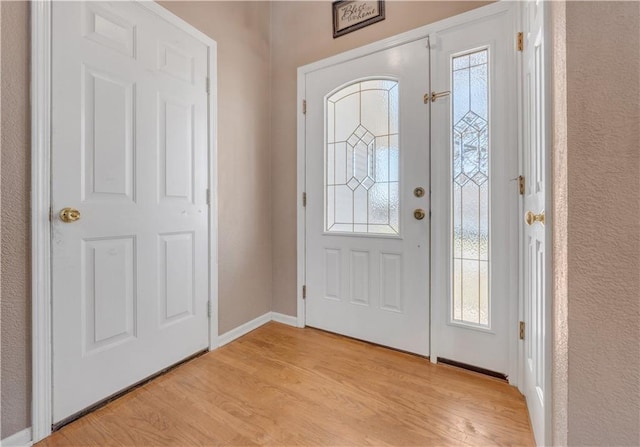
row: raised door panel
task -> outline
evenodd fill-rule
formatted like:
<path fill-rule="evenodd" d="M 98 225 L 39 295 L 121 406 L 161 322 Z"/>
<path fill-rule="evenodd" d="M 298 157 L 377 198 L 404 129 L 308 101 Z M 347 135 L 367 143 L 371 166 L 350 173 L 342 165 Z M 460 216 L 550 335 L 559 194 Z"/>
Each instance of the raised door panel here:
<path fill-rule="evenodd" d="M 350 255 L 350 281 L 351 303 L 361 305 L 368 306 L 369 304 L 369 251 L 351 250 Z"/>
<path fill-rule="evenodd" d="M 179 80 L 192 84 L 194 83 L 195 75 L 195 58 L 185 51 L 162 41 L 158 41 L 157 69 L 162 72 Z"/>
<path fill-rule="evenodd" d="M 325 290 L 324 297 L 327 299 L 341 301 L 341 296 L 342 285 L 341 282 L 341 250 L 337 249 L 325 249 Z"/>
<path fill-rule="evenodd" d="M 84 133 L 82 154 L 84 159 L 82 176 L 84 200 L 118 200 L 135 201 L 134 192 L 134 176 L 135 142 L 133 138 L 135 98 L 135 85 L 106 73 L 83 66 L 84 72 L 83 109 L 83 133 Z"/>
<path fill-rule="evenodd" d="M 84 32 L 84 36 L 88 39 L 102 46 L 118 52 L 128 57 L 135 58 L 136 48 L 136 27 L 121 16 L 94 2 L 83 2 L 84 14 L 84 21 L 83 26 Z"/>
<path fill-rule="evenodd" d="M 159 177 L 160 181 L 159 190 L 160 201 L 175 200 L 193 202 L 194 178 L 194 153 L 195 149 L 194 140 L 194 122 L 195 106 L 159 96 L 159 111 L 160 115 L 159 130 Z"/>
<path fill-rule="evenodd" d="M 135 236 L 125 237 L 83 240 L 83 263 L 84 303 L 85 310 L 83 320 L 86 335 L 84 352 L 88 353 L 110 348 L 136 336 L 136 257 Z"/>
<path fill-rule="evenodd" d="M 402 284 L 403 280 L 402 263 L 402 255 L 397 253 L 380 253 L 380 308 L 384 310 L 403 313 L 402 296 Z"/>
<path fill-rule="evenodd" d="M 194 233 L 163 234 L 159 236 L 159 263 L 158 286 L 160 302 L 160 325 L 165 326 L 176 322 L 193 315 L 194 311 L 195 287 L 194 256 L 195 256 Z"/>

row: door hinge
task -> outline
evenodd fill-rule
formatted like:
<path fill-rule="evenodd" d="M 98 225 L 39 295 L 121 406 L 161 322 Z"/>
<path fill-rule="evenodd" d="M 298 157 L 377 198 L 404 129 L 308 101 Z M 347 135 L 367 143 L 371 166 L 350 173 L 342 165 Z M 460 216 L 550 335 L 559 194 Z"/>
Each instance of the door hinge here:
<path fill-rule="evenodd" d="M 209 205 L 210 205 L 210 189 L 207 189 L 206 192 L 206 204 Z"/>
<path fill-rule="evenodd" d="M 521 174 L 518 178 L 518 182 L 519 192 L 520 195 L 524 195 L 525 193 L 525 177 L 522 175 Z"/>
<path fill-rule="evenodd" d="M 206 93 L 209 94 L 210 94 L 210 79 L 208 76 L 206 79 Z"/>
<path fill-rule="evenodd" d="M 519 323 L 519 338 L 520 340 L 524 340 L 525 336 L 525 322 L 521 321 Z"/>
<path fill-rule="evenodd" d="M 517 35 L 517 50 L 519 51 L 523 51 L 524 49 L 524 36 L 523 32 L 518 32 Z"/>
<path fill-rule="evenodd" d="M 302 201 L 303 207 L 306 207 L 307 203 L 307 196 L 306 192 L 303 192 L 302 195 Z"/>
<path fill-rule="evenodd" d="M 305 299 L 306 299 L 306 285 L 303 285 L 302 288 L 302 298 Z"/>
<path fill-rule="evenodd" d="M 306 99 L 303 99 L 302 102 L 302 113 L 306 115 L 307 111 L 307 103 Z"/>
<path fill-rule="evenodd" d="M 207 316 L 210 317 L 211 317 L 212 313 L 212 305 L 210 301 L 208 301 L 207 304 Z"/>

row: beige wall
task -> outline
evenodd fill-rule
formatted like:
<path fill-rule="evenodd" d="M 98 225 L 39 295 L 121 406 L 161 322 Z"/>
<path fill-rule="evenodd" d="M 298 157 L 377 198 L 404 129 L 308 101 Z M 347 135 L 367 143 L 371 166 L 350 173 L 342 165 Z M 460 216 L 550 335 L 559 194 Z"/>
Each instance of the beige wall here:
<path fill-rule="evenodd" d="M 272 198 L 273 220 L 272 224 L 273 260 L 273 310 L 290 315 L 297 315 L 296 294 L 297 273 L 296 254 L 296 206 L 297 202 L 296 191 L 296 128 L 297 68 L 309 63 L 478 7 L 489 2 L 446 2 L 426 1 L 420 2 L 386 1 L 386 20 L 333 40 L 332 33 L 331 2 L 273 2 L 272 23 L 272 96 L 273 100 L 272 129 Z"/>
<path fill-rule="evenodd" d="M 30 398 L 31 394 L 30 375 L 31 340 L 30 323 L 30 221 L 29 216 L 30 166 L 29 63 L 28 56 L 30 48 L 28 3 L 19 2 L 3 2 L 1 4 L 1 36 L 2 58 L 0 64 L 2 101 L 1 105 L 2 149 L 2 162 L 0 178 L 2 207 L 0 218 L 2 229 L 1 247 L 2 255 L 0 278 L 2 284 L 1 323 L 1 406 L 2 424 L 0 430 L 1 437 L 5 437 L 30 425 Z"/>
<path fill-rule="evenodd" d="M 272 270 L 271 212 L 270 101 L 270 7 L 268 2 L 178 2 L 159 2 L 168 9 L 217 41 L 218 47 L 218 111 L 219 261 L 219 332 L 224 333 L 271 310 L 272 303 L 271 292 Z"/>
<path fill-rule="evenodd" d="M 222 333 L 271 310 L 271 239 L 270 122 L 270 5 L 262 2 L 164 2 L 164 6 L 216 40 L 218 44 L 219 133 L 218 137 L 219 173 L 219 328 Z M 29 193 L 30 188 L 29 89 L 29 18 L 28 3 L 2 1 L 2 66 L 2 216 L 2 363 L 2 415 L 0 439 L 10 435 L 30 425 L 30 342 Z"/>
<path fill-rule="evenodd" d="M 566 7 L 566 92 L 567 122 L 566 145 L 566 200 L 567 206 L 566 295 L 555 297 L 567 303 L 568 348 L 566 438 L 569 445 L 640 445 L 640 2 L 567 2 Z"/>

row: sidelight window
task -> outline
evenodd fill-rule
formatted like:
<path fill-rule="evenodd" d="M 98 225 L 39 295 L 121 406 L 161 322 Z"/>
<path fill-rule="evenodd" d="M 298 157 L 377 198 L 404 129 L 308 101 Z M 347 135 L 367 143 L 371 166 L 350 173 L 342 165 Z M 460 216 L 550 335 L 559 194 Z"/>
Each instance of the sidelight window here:
<path fill-rule="evenodd" d="M 451 321 L 485 327 L 490 327 L 490 298 L 489 291 L 490 251 L 490 231 L 489 227 L 490 205 L 490 167 L 489 98 L 489 77 L 488 66 L 489 50 L 487 48 L 452 57 L 451 63 L 452 105 L 452 236 L 453 280 L 451 310 Z"/>

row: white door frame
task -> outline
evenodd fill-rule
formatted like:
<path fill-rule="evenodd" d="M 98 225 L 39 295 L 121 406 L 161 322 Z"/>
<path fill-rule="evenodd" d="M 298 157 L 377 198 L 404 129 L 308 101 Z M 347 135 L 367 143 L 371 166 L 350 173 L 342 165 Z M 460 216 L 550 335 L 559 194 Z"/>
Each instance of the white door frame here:
<path fill-rule="evenodd" d="M 32 437 L 34 443 L 51 434 L 52 416 L 52 356 L 51 229 L 50 214 L 51 192 L 51 84 L 52 62 L 51 56 L 52 0 L 31 0 L 31 127 L 32 149 L 31 172 L 32 304 Z M 209 228 L 209 303 L 211 310 L 209 321 L 209 350 L 219 347 L 218 326 L 218 205 L 217 172 L 217 45 L 215 41 L 153 1 L 138 1 L 140 5 L 172 24 L 204 44 L 208 49 L 208 71 L 209 85 L 208 108 L 208 144 Z"/>
<path fill-rule="evenodd" d="M 298 327 L 305 327 L 305 302 L 303 296 L 303 287 L 306 282 L 306 246 L 305 242 L 306 218 L 303 195 L 306 190 L 305 168 L 306 164 L 306 150 L 305 145 L 306 125 L 303 107 L 306 94 L 306 74 L 390 48 L 420 39 L 428 38 L 446 29 L 466 24 L 507 10 L 511 8 L 516 8 L 513 16 L 518 18 L 514 24 L 514 52 L 516 39 L 515 31 L 520 25 L 520 4 L 501 1 L 385 39 L 300 67 L 297 72 L 297 242 L 297 319 Z M 520 386 L 523 366 L 522 344 L 518 339 L 517 330 L 522 305 L 521 293 L 517 293 L 510 306 L 509 317 L 512 327 L 509 333 L 509 361 L 510 369 L 508 373 L 511 385 Z M 517 108 L 521 111 L 521 87 L 520 64 L 512 68 L 517 71 Z M 431 323 L 431 354 L 437 351 L 437 334 L 434 335 L 435 325 Z M 521 142 L 522 125 L 521 116 L 518 120 L 518 141 Z M 521 146 L 518 150 L 518 157 L 521 158 Z M 432 302 L 431 316 L 435 315 Z M 521 55 L 517 54 L 517 61 L 521 61 Z M 550 296 L 546 297 L 550 307 Z M 436 360 L 432 354 L 432 362 Z M 547 363 L 551 361 L 549 356 Z"/>
<path fill-rule="evenodd" d="M 305 181 L 306 149 L 305 145 L 306 123 L 303 108 L 306 88 L 305 84 L 306 74 L 319 69 L 325 68 L 410 42 L 431 37 L 444 30 L 459 26 L 497 14 L 519 6 L 510 2 L 498 2 L 397 35 L 298 68 L 298 110 L 297 133 L 297 186 L 298 196 L 297 219 L 297 276 L 298 280 L 297 295 L 297 319 L 299 327 L 305 327 L 305 303 L 302 290 L 306 282 L 306 246 L 305 242 L 306 220 L 306 215 L 302 197 L 306 190 Z M 516 327 L 518 320 L 518 307 L 517 302 L 510 311 L 513 327 L 509 350 L 510 354 L 510 367 L 509 376 L 513 379 L 512 384 L 517 384 L 519 366 L 517 360 L 519 347 L 516 337 Z M 431 327 L 431 344 L 430 353 L 438 352 L 434 344 L 438 338 L 432 322 Z M 431 306 L 431 318 L 433 323 L 434 310 L 432 301 Z M 432 362 L 436 362 L 436 356 L 431 355 Z"/>

